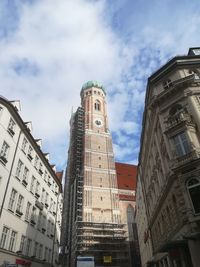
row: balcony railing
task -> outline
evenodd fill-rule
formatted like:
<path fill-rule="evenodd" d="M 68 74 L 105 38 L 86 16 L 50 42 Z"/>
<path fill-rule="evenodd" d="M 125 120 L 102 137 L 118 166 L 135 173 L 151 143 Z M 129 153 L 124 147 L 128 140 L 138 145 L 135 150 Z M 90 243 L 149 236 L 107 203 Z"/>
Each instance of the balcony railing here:
<path fill-rule="evenodd" d="M 166 130 L 169 130 L 176 126 L 177 126 L 182 123 L 184 122 L 188 124 L 193 124 L 192 118 L 191 115 L 185 112 L 182 111 L 180 112 L 168 117 L 165 122 L 166 124 Z"/>
<path fill-rule="evenodd" d="M 171 163 L 172 168 L 177 168 L 199 158 L 200 158 L 200 149 L 198 148 L 193 149 L 190 153 L 189 153 L 185 155 L 181 156 L 175 158 Z"/>

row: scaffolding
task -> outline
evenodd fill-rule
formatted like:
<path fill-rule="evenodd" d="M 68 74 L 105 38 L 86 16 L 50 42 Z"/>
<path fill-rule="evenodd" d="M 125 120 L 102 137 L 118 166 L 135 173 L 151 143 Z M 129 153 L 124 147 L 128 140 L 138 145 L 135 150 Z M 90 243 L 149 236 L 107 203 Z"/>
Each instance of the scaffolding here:
<path fill-rule="evenodd" d="M 72 116 L 70 123 L 70 145 L 68 153 L 68 164 L 66 174 L 65 195 L 65 206 L 64 210 L 65 224 L 65 244 L 68 248 L 64 258 L 62 266 L 72 267 L 76 267 L 76 260 L 78 256 L 95 256 L 95 264 L 101 266 L 107 266 L 106 262 L 104 262 L 105 257 L 109 257 L 113 261 L 107 265 L 111 266 L 129 267 L 129 261 L 127 237 L 127 233 L 124 224 L 110 223 L 105 223 L 85 222 L 83 219 L 83 190 L 84 186 L 83 167 L 84 161 L 83 157 L 84 141 L 84 109 L 80 106 Z"/>

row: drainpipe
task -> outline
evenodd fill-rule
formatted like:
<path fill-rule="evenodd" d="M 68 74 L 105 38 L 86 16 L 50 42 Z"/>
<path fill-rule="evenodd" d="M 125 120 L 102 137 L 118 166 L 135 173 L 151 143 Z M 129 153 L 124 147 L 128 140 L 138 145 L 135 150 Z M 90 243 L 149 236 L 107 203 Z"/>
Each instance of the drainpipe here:
<path fill-rule="evenodd" d="M 4 194 L 2 203 L 0 211 L 0 219 L 2 215 L 2 214 L 5 201 L 7 193 L 8 188 L 10 183 L 12 172 L 15 160 L 18 147 L 22 131 L 20 128 L 20 131 L 17 142 L 13 157 L 13 158 L 10 170 L 8 180 L 6 186 L 5 192 Z"/>

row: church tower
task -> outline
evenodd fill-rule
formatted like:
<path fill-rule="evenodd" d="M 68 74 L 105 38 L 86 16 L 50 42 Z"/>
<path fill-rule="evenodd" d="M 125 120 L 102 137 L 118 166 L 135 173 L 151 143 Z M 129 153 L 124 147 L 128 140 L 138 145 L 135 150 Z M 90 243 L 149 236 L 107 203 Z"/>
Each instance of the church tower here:
<path fill-rule="evenodd" d="M 65 199 L 67 203 L 64 209 L 64 217 L 66 213 L 68 217 L 67 231 L 65 231 L 67 240 L 66 245 L 68 249 L 68 266 L 72 267 L 76 267 L 76 260 L 78 256 L 90 256 L 94 257 L 96 266 L 112 266 L 129 267 L 129 255 L 127 243 L 127 235 L 125 227 L 121 222 L 118 191 L 114 157 L 112 145 L 112 138 L 108 128 L 108 123 L 105 98 L 106 94 L 104 87 L 96 81 L 90 81 L 83 85 L 81 92 L 81 106 L 73 115 L 71 119 L 71 132 L 67 171 L 66 172 Z"/>

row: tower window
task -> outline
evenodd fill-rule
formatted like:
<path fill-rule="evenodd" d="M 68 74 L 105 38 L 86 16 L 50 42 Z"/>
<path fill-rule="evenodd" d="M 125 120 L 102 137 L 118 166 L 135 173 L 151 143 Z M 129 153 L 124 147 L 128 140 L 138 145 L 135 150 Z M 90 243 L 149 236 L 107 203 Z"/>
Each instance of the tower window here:
<path fill-rule="evenodd" d="M 100 111 L 100 101 L 98 100 L 96 100 L 94 106 L 95 110 Z"/>

